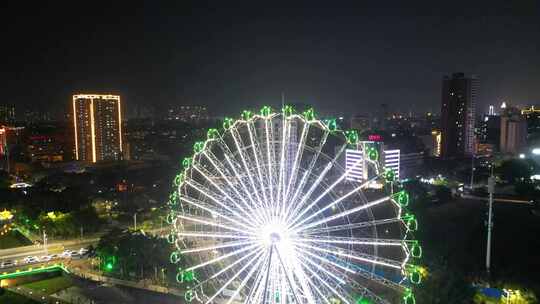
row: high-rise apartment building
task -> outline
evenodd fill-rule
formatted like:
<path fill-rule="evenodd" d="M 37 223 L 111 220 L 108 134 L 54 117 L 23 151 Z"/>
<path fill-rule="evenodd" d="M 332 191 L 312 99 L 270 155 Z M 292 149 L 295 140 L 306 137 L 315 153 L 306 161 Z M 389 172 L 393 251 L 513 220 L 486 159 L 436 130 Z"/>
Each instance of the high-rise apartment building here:
<path fill-rule="evenodd" d="M 73 95 L 73 108 L 75 143 L 75 155 L 77 160 L 92 162 L 96 162 L 106 160 L 118 160 L 122 159 L 122 147 L 123 143 L 122 132 L 122 116 L 120 96 L 116 95 L 81 95 Z"/>
<path fill-rule="evenodd" d="M 525 118 L 516 107 L 508 107 L 502 112 L 500 120 L 501 124 L 500 129 L 500 152 L 505 153 L 516 154 L 526 147 L 527 135 L 527 123 Z"/>
<path fill-rule="evenodd" d="M 478 95 L 479 81 L 475 76 L 467 77 L 462 73 L 455 73 L 451 76 L 444 76 L 442 84 L 441 130 L 442 144 L 441 157 L 448 158 L 465 156 L 474 154 L 475 139 L 474 135 L 475 115 L 475 106 Z"/>

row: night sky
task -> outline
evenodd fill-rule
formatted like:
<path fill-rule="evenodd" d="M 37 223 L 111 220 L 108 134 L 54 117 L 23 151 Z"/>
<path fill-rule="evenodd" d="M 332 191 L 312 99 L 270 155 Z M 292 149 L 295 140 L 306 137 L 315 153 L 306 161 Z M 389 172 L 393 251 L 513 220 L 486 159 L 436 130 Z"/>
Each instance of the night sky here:
<path fill-rule="evenodd" d="M 489 104 L 505 99 L 518 103 L 540 103 L 540 18 L 538 0 L 487 1 L 368 1 L 339 2 L 335 1 L 309 1 L 293 6 L 277 6 L 277 2 L 253 1 L 249 4 L 231 1 L 126 1 L 122 3 L 85 1 L 87 5 L 25 4 L 0 9 L 2 28 L 0 79 L 2 91 L 0 103 L 13 103 L 42 109 L 68 106 L 72 92 L 119 92 L 132 112 L 136 105 L 152 104 L 161 107 L 167 104 L 207 104 L 218 114 L 228 114 L 267 103 L 279 104 L 283 91 L 288 102 L 309 103 L 322 109 L 367 113 L 383 102 L 401 111 L 440 111 L 441 77 L 455 71 L 477 74 L 481 80 L 479 111 L 483 112 Z"/>

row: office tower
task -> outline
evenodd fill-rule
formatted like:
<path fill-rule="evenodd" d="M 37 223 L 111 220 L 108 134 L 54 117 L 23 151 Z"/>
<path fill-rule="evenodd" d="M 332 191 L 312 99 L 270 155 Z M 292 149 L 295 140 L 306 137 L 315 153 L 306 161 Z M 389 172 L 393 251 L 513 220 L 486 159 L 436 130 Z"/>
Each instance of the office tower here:
<path fill-rule="evenodd" d="M 527 123 L 524 117 L 517 108 L 511 107 L 506 107 L 501 115 L 500 122 L 501 120 L 500 133 L 500 152 L 505 153 L 516 154 L 525 148 L 527 136 Z"/>
<path fill-rule="evenodd" d="M 467 77 L 462 73 L 455 73 L 451 76 L 444 76 L 442 84 L 441 130 L 442 143 L 441 156 L 444 158 L 449 158 L 465 156 L 474 154 L 474 141 L 475 105 L 478 94 L 479 84 L 479 80 L 475 76 Z"/>
<path fill-rule="evenodd" d="M 120 96 L 116 95 L 84 95 L 73 95 L 73 109 L 76 159 L 81 161 L 96 162 L 106 160 L 118 160 L 122 159 L 122 117 Z"/>

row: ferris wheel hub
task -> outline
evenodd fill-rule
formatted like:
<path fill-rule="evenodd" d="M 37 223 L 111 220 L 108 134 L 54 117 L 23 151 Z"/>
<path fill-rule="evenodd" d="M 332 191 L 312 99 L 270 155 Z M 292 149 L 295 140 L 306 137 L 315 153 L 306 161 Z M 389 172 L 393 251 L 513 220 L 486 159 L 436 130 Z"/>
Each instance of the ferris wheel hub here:
<path fill-rule="evenodd" d="M 281 237 L 279 233 L 273 232 L 272 232 L 269 237 L 270 237 L 270 240 L 272 244 L 278 243 L 281 239 Z"/>

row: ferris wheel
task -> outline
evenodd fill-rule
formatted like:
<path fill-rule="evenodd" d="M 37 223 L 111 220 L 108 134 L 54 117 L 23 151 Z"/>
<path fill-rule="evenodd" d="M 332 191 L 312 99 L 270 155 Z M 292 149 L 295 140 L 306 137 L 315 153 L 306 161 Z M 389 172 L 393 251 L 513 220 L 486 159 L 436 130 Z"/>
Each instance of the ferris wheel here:
<path fill-rule="evenodd" d="M 193 156 L 182 161 L 183 169 L 174 180 L 175 190 L 168 200 L 171 210 L 167 219 L 173 228 L 168 238 L 177 248 L 171 255 L 171 262 L 180 265 L 177 280 L 186 286 L 185 300 L 200 303 L 296 303 L 354 304 L 367 303 L 415 303 L 411 285 L 420 283 L 421 273 L 414 261 L 421 256 L 421 248 L 411 235 L 417 228 L 416 218 L 405 210 L 409 200 L 408 194 L 402 190 L 393 170 L 380 166 L 378 149 L 369 142 L 359 142 L 357 132 L 339 130 L 335 120 L 318 120 L 312 108 L 298 114 L 291 106 L 286 106 L 277 113 L 264 106 L 259 113 L 244 111 L 239 120 L 225 119 L 221 130 L 208 129 L 206 142 L 195 142 Z M 344 161 L 347 151 L 355 151 L 357 157 Z"/>

